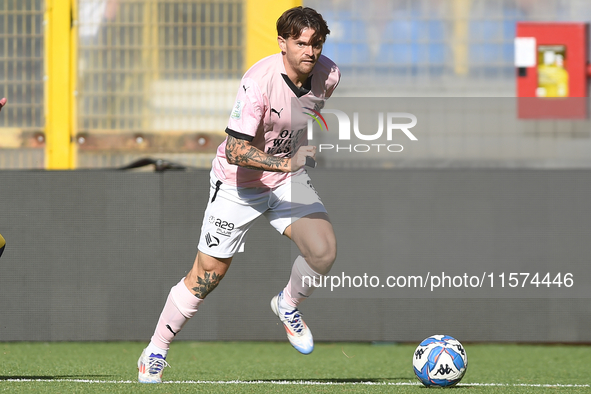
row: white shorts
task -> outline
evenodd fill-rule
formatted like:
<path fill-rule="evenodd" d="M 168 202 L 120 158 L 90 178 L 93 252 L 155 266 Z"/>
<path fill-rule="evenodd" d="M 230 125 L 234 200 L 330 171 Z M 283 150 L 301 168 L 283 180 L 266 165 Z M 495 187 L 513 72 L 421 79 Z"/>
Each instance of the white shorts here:
<path fill-rule="evenodd" d="M 218 180 L 212 170 L 210 177 L 210 189 L 208 205 L 205 211 L 198 248 L 201 252 L 214 257 L 223 258 L 232 257 L 235 253 L 243 251 L 246 238 L 248 232 L 258 217 L 264 215 L 278 232 L 282 234 L 288 226 L 298 219 L 313 213 L 326 212 L 325 208 L 312 184 L 309 175 L 305 172 L 292 176 L 288 182 L 274 189 L 240 187 L 227 185 Z"/>

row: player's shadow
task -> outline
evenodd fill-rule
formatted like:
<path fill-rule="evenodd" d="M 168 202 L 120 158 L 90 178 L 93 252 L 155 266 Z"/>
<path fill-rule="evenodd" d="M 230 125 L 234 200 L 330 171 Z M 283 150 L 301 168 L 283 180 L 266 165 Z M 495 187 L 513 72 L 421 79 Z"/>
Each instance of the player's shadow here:
<path fill-rule="evenodd" d="M 0 381 L 17 380 L 70 380 L 68 379 L 77 380 L 82 379 L 86 380 L 93 379 L 100 379 L 113 378 L 115 375 L 89 375 L 85 374 L 83 375 L 9 375 L 11 376 L 5 375 L 0 376 Z"/>

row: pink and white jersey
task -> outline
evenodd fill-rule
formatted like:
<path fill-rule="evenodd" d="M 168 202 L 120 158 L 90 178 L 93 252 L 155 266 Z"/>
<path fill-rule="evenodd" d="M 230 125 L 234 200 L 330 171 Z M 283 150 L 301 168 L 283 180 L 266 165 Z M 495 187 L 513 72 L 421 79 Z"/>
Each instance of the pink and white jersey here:
<path fill-rule="evenodd" d="M 317 111 L 322 108 L 340 81 L 340 72 L 335 63 L 326 57 L 321 55 L 303 86 L 299 88 L 287 77 L 281 52 L 261 60 L 251 67 L 242 78 L 234 107 L 231 113 L 226 132 L 236 138 L 247 140 L 255 147 L 269 154 L 281 157 L 290 157 L 300 146 L 308 144 L 307 135 L 307 121 L 311 118 L 303 115 L 306 107 Z M 217 178 L 227 184 L 243 187 L 263 187 L 274 188 L 286 182 L 293 174 L 249 169 L 227 163 L 225 154 L 226 140 L 218 148 L 216 156 L 213 161 L 213 170 Z M 298 108 L 292 119 L 292 100 L 294 100 L 294 108 Z"/>

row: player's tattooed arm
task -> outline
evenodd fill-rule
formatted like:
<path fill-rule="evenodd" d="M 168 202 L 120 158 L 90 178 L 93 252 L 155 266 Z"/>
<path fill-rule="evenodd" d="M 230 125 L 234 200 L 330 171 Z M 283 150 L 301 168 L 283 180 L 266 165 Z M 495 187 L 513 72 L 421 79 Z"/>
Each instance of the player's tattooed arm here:
<path fill-rule="evenodd" d="M 195 292 L 195 296 L 203 300 L 209 293 L 215 289 L 220 282 L 224 276 L 223 274 L 217 274 L 214 272 L 204 272 L 203 278 L 198 276 L 196 286 L 191 289 Z"/>
<path fill-rule="evenodd" d="M 253 146 L 247 140 L 238 139 L 228 134 L 225 151 L 227 160 L 231 164 L 247 168 L 275 172 L 287 172 L 291 171 L 291 160 L 288 158 L 282 158 L 268 154 Z"/>

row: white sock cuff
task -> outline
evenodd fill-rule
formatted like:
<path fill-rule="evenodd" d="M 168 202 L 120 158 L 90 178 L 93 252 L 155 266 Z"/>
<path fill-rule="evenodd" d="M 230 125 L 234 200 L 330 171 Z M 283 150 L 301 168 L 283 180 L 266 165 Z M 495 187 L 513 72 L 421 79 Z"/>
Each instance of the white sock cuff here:
<path fill-rule="evenodd" d="M 145 351 L 149 354 L 147 355 L 154 354 L 158 354 L 162 355 L 165 359 L 167 357 L 168 349 L 163 349 L 154 344 L 152 340 L 147 347 Z"/>
<path fill-rule="evenodd" d="M 194 316 L 203 300 L 197 297 L 185 286 L 184 281 L 184 277 L 178 284 L 172 287 L 170 293 L 172 300 L 179 311 L 182 315 L 189 319 Z"/>

